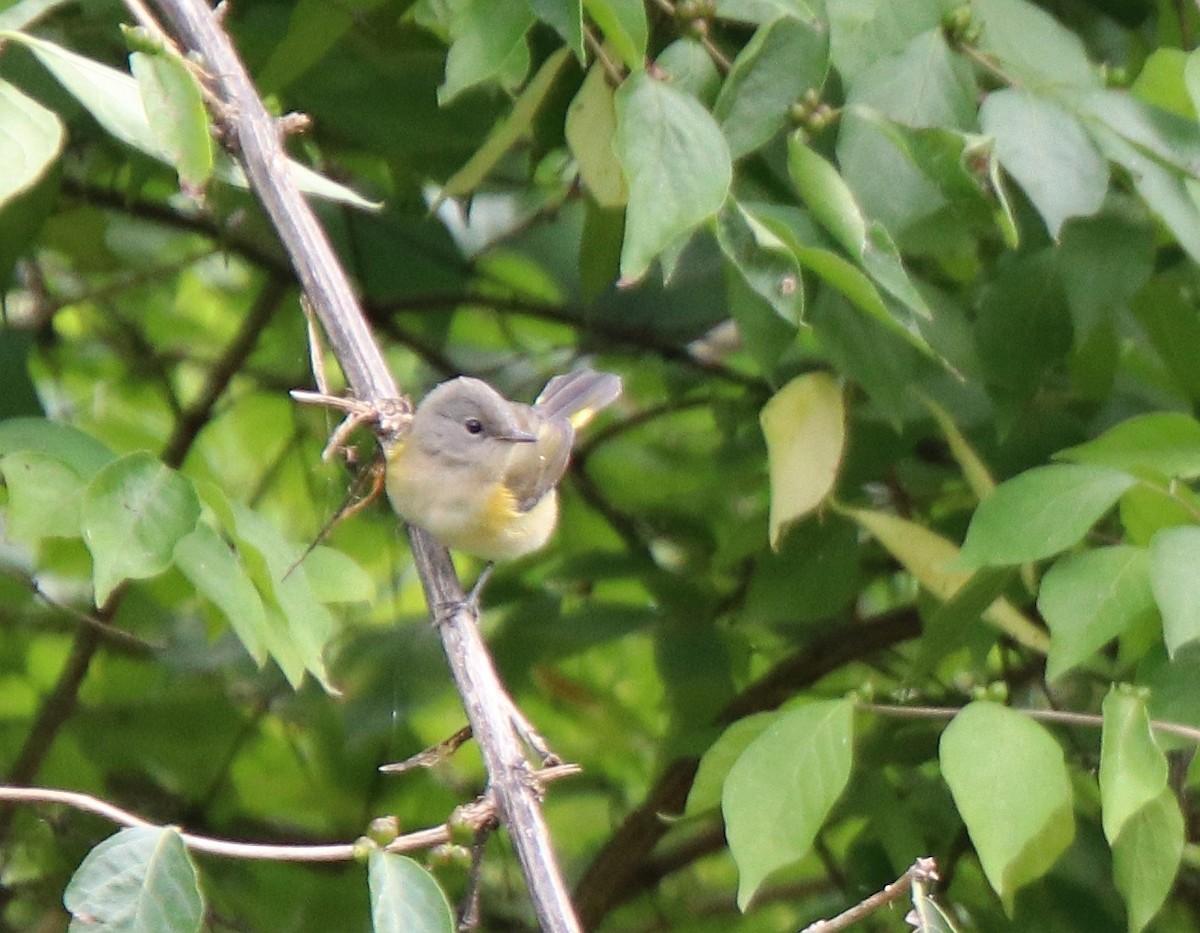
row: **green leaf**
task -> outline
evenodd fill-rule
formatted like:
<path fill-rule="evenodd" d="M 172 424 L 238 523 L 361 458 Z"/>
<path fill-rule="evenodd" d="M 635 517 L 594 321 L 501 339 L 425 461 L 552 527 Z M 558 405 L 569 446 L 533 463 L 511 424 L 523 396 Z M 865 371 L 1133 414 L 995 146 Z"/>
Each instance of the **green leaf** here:
<path fill-rule="evenodd" d="M 878 129 L 913 168 L 935 185 L 951 216 L 973 225 L 993 224 L 999 229 L 1010 249 L 1016 247 L 1018 238 L 1015 219 L 997 181 L 998 166 L 992 141 L 977 134 L 960 132 L 940 127 L 912 127 L 891 119 L 869 107 L 855 106 L 851 112 L 854 117 Z"/>
<path fill-rule="evenodd" d="M 56 8 L 70 2 L 70 0 L 19 0 L 5 8 L 0 14 L 0 30 L 17 30 L 26 28 Z"/>
<path fill-rule="evenodd" d="M 323 603 L 373 602 L 376 597 L 376 586 L 374 578 L 360 565 L 343 552 L 329 547 L 317 546 L 301 561 L 314 598 Z"/>
<path fill-rule="evenodd" d="M 410 858 L 376 850 L 368 857 L 368 877 L 371 905 L 373 933 L 452 933 L 456 928 L 452 911 L 446 896 L 432 875 Z"/>
<path fill-rule="evenodd" d="M 1113 873 L 1116 886 L 1126 903 L 1128 911 L 1128 928 L 1131 933 L 1138 933 L 1145 928 L 1164 903 L 1172 890 L 1185 847 L 1185 822 L 1175 795 L 1165 788 L 1156 798 L 1141 809 L 1126 824 L 1121 834 L 1113 844 Z"/>
<path fill-rule="evenodd" d="M 940 28 L 943 6 L 935 0 L 892 0 L 888 2 L 865 2 L 861 0 L 826 0 L 831 36 L 831 57 L 834 66 L 852 88 L 856 86 L 863 73 L 881 61 L 899 53 L 918 35 Z"/>
<path fill-rule="evenodd" d="M 962 551 L 963 565 L 974 567 L 1023 563 L 1049 557 L 1076 544 L 1135 481 L 1130 475 L 1104 467 L 1081 464 L 1038 466 L 1003 483 L 979 505 L 972 519 Z"/>
<path fill-rule="evenodd" d="M 1061 276 L 1077 340 L 1088 337 L 1098 328 L 1110 324 L 1114 316 L 1125 311 L 1151 279 L 1154 268 L 1154 230 L 1148 218 L 1131 218 L 1123 212 L 1105 211 L 1088 220 L 1076 220 L 1064 228 L 1058 253 Z"/>
<path fill-rule="evenodd" d="M 1162 529 L 1194 524 L 1196 516 L 1200 514 L 1200 498 L 1180 484 L 1172 484 L 1167 488 L 1159 488 L 1145 484 L 1132 487 L 1120 499 L 1119 515 L 1128 543 L 1144 547 L 1149 546 L 1154 536 Z"/>
<path fill-rule="evenodd" d="M 788 246 L 746 208 L 731 197 L 717 216 L 716 233 L 721 250 L 749 288 L 768 303 L 772 310 L 787 323 L 797 327 L 802 322 L 804 293 L 799 262 Z"/>
<path fill-rule="evenodd" d="M 1060 24 L 1053 16 L 1026 0 L 974 0 L 972 8 L 981 26 L 980 50 L 997 59 L 1006 73 L 1020 85 L 1031 91 L 1055 91 L 1068 97 L 1100 86 L 1100 72 L 1091 65 L 1080 36 Z"/>
<path fill-rule="evenodd" d="M 1066 556 L 1058 561 L 1047 571 L 1039 590 L 1038 607 L 1051 631 L 1051 644 L 1045 677 L 1051 681 L 1088 659 L 1106 643 L 1126 632 L 1141 618 L 1155 609 L 1150 583 L 1148 555 L 1144 549 L 1126 546 L 1114 546 Z"/>
<path fill-rule="evenodd" d="M 849 187 L 830 163 L 805 144 L 805 136 L 795 132 L 788 139 L 788 164 L 789 174 L 797 190 L 814 217 L 851 256 L 861 260 L 867 239 L 867 223 Z"/>
<path fill-rule="evenodd" d="M 268 619 L 268 650 L 292 685 L 298 687 L 306 670 L 312 674 L 328 693 L 337 694 L 324 662 L 324 651 L 336 632 L 336 620 L 314 594 L 303 565 L 295 564 L 303 551 L 299 545 L 284 538 L 268 521 L 245 507 L 232 505 L 238 552 L 264 602 Z"/>
<path fill-rule="evenodd" d="M 1160 47 L 1151 52 L 1130 88 L 1131 94 L 1143 102 L 1166 110 L 1186 119 L 1195 120 L 1197 116 L 1195 105 L 1189 91 L 1189 83 L 1186 78 L 1189 55 L 1181 49 Z"/>
<path fill-rule="evenodd" d="M 607 41 L 611 44 L 626 67 L 635 74 L 644 71 L 649 31 L 645 8 L 641 0 L 583 0 L 583 8 L 596 24 Z"/>
<path fill-rule="evenodd" d="M 85 484 L 79 474 L 60 460 L 34 451 L 17 451 L 0 458 L 0 469 L 9 497 L 6 513 L 5 534 L 10 540 L 33 547 L 46 537 L 78 537 L 82 534 L 80 505 Z"/>
<path fill-rule="evenodd" d="M 686 815 L 694 815 L 713 810 L 720 806 L 725 782 L 731 768 L 747 747 L 763 733 L 775 720 L 779 714 L 775 712 L 763 712 L 744 717 L 731 724 L 704 753 L 691 786 L 684 811 Z"/>
<path fill-rule="evenodd" d="M 884 512 L 859 509 L 843 509 L 842 511 L 875 537 L 925 589 L 944 602 L 951 601 L 972 579 L 971 571 L 964 568 L 961 552 L 953 543 L 922 525 Z M 1033 650 L 1044 654 L 1050 646 L 1046 634 L 1006 600 L 998 599 L 983 612 L 983 617 L 991 624 Z"/>
<path fill-rule="evenodd" d="M 1104 832 L 1110 843 L 1114 843 L 1139 810 L 1151 803 L 1168 787 L 1168 763 L 1152 732 L 1144 697 L 1133 689 L 1123 685 L 1113 685 L 1103 702 L 1103 726 L 1099 778 Z"/>
<path fill-rule="evenodd" d="M 1060 747 L 1043 727 L 1018 713 L 992 702 L 976 701 L 964 708 L 947 727 L 940 742 L 941 768 L 989 882 L 1011 914 L 1016 890 L 1046 874 L 1075 837 L 1070 779 Z"/>
<path fill-rule="evenodd" d="M 922 395 L 920 399 L 930 412 L 946 440 L 951 454 L 977 499 L 983 500 L 995 490 L 996 483 L 986 464 L 967 440 L 947 410 L 932 399 Z"/>
<path fill-rule="evenodd" d="M 710 107 L 716 99 L 722 84 L 722 77 L 710 55 L 701 42 L 685 36 L 669 44 L 655 59 L 656 74 L 661 75 L 672 86 L 694 97 L 704 105 Z"/>
<path fill-rule="evenodd" d="M 1107 157 L 1123 165 L 1138 192 L 1177 238 L 1181 247 L 1194 258 L 1200 256 L 1200 211 L 1188 187 L 1200 177 L 1200 125 L 1138 101 L 1122 91 L 1103 91 L 1087 95 L 1081 102 L 1081 109 L 1091 133 Z"/>
<path fill-rule="evenodd" d="M 117 585 L 127 579 L 142 579 L 158 575 L 171 565 L 176 544 L 196 527 L 200 512 L 199 501 L 191 482 L 147 453 L 141 452 L 128 455 L 108 465 L 91 480 L 84 493 L 82 508 L 83 537 L 92 556 L 96 606 L 103 605 Z"/>
<path fill-rule="evenodd" d="M 585 63 L 586 57 L 584 42 L 583 5 L 581 0 L 531 0 L 531 6 L 538 18 L 549 25 L 562 37 L 579 63 Z"/>
<path fill-rule="evenodd" d="M 123 829 L 90 851 L 71 879 L 63 896 L 63 903 L 72 916 L 71 930 L 75 933 L 93 930 L 109 933 L 198 933 L 203 921 L 204 908 L 196 871 L 176 829 L 147 826 Z"/>
<path fill-rule="evenodd" d="M 716 9 L 716 18 L 756 24 L 767 23 L 781 16 L 789 16 L 809 20 L 816 18 L 815 10 L 804 0 L 717 0 Z"/>
<path fill-rule="evenodd" d="M 789 107 L 810 91 L 820 90 L 828 69 L 828 34 L 826 29 L 813 23 L 784 15 L 759 28 L 735 59 L 713 108 L 713 114 L 728 138 L 731 152 L 735 159 L 755 150 L 771 139 L 787 123 Z"/>
<path fill-rule="evenodd" d="M 439 105 L 446 106 L 466 89 L 497 78 L 506 73 L 511 61 L 523 54 L 526 66 L 529 58 L 524 36 L 536 20 L 527 0 L 464 0 L 452 8 L 450 31 L 452 42 L 446 61 L 445 78 L 437 92 Z"/>
<path fill-rule="evenodd" d="M 1200 565 L 1200 527 L 1189 525 L 1161 530 L 1150 541 L 1150 577 L 1154 596 L 1162 615 L 1163 636 L 1169 655 L 1173 658 L 1182 647 L 1200 638 L 1200 574 L 1196 573 Z"/>
<path fill-rule="evenodd" d="M 627 79 L 616 94 L 617 125 L 616 148 L 630 192 L 620 270 L 623 281 L 632 282 L 644 276 L 654 258 L 670 244 L 716 214 L 726 199 L 732 178 L 731 158 L 723 135 L 709 113 L 694 98 L 640 72 Z"/>
<path fill-rule="evenodd" d="M 136 81 L 129 75 L 68 50 L 56 44 L 21 33 L 7 32 L 0 36 L 26 47 L 110 134 L 134 148 L 158 158 L 163 158 L 157 138 L 148 121 Z"/>
<path fill-rule="evenodd" d="M 849 779 L 853 755 L 853 703 L 848 700 L 811 702 L 779 714 L 759 737 L 751 742 L 729 771 L 722 797 L 722 808 L 730 850 L 739 871 L 738 904 L 743 912 L 764 880 L 775 870 L 792 863 L 805 855 Z"/>
<path fill-rule="evenodd" d="M 0 205 L 6 204 L 18 195 L 34 186 L 58 157 L 65 137 L 63 127 L 57 116 L 6 82 L 0 80 L 0 163 L 6 167 L 0 175 Z"/>
<path fill-rule="evenodd" d="M 919 224 L 940 218 L 943 225 L 949 218 L 946 199 L 939 193 L 939 186 L 914 167 L 889 136 L 872 121 L 860 118 L 865 107 L 910 128 L 933 127 L 950 130 L 975 131 L 978 127 L 976 78 L 964 57 L 951 49 L 941 28 L 934 26 L 913 37 L 897 53 L 876 62 L 853 82 L 844 108 L 836 148 L 840 169 L 863 211 L 899 236 L 906 237 Z"/>
<path fill-rule="evenodd" d="M 130 68 L 138 86 L 143 106 L 160 151 L 176 169 L 184 191 L 196 191 L 203 188 L 211 176 L 214 168 L 214 141 L 210 132 L 208 115 L 197 79 L 177 55 L 164 51 L 158 54 L 135 52 L 130 55 Z"/>
<path fill-rule="evenodd" d="M 597 63 L 589 71 L 567 111 L 565 133 L 568 144 L 579 168 L 580 176 L 588 192 L 601 208 L 623 207 L 627 203 L 628 193 L 614 147 L 617 121 L 613 90 L 609 85 L 603 67 Z"/>
<path fill-rule="evenodd" d="M 776 393 L 761 410 L 760 421 L 766 442 L 770 480 L 770 544 L 777 551 L 788 528 L 820 505 L 833 490 L 845 448 L 845 410 L 841 387 L 831 375 L 818 372 L 795 378 Z"/>
<path fill-rule="evenodd" d="M 26 46 L 54 76 L 92 115 L 102 127 L 119 140 L 155 159 L 171 164 L 147 118 L 137 83 L 130 75 L 69 51 L 57 45 L 22 33 L 0 31 L 0 37 Z M 290 159 L 287 163 L 297 184 L 303 192 L 364 209 L 375 209 L 379 206 L 369 202 L 353 191 Z M 228 158 L 217 160 L 214 174 L 224 182 L 247 189 L 248 183 L 240 166 Z"/>
<path fill-rule="evenodd" d="M 1063 223 L 1071 217 L 1092 215 L 1100 209 L 1108 189 L 1109 175 L 1107 164 L 1078 120 L 1055 102 L 1018 89 L 1004 89 L 989 94 L 979 111 L 983 130 L 995 139 L 995 154 L 1006 171 L 1015 178 L 1040 213 L 1052 237 L 1058 239 Z"/>
<path fill-rule="evenodd" d="M 202 523 L 177 543 L 174 554 L 175 564 L 200 594 L 217 606 L 227 618 L 234 632 L 255 662 L 261 666 L 266 662 L 269 642 L 266 613 L 263 602 L 250 577 L 235 553 L 208 524 Z"/>
<path fill-rule="evenodd" d="M 1189 416 L 1178 412 L 1159 412 L 1128 418 L 1092 441 L 1060 451 L 1055 457 L 1074 462 L 1100 465 L 1130 473 L 1147 472 L 1185 479 L 1193 479 L 1200 475 L 1200 422 Z"/>
<path fill-rule="evenodd" d="M 791 179 L 813 215 L 850 254 L 859 261 L 873 280 L 918 316 L 927 319 L 932 317 L 931 311 L 908 277 L 896 246 L 887 230 L 876 221 L 867 222 L 849 187 L 831 164 L 805 144 L 801 134 L 795 133 L 788 140 L 788 168 Z"/>
<path fill-rule="evenodd" d="M 569 58 L 569 50 L 564 46 L 548 57 L 515 101 L 509 114 L 494 127 L 483 144 L 461 169 L 447 180 L 442 191 L 442 197 L 458 197 L 472 193 L 487 177 L 509 150 L 519 141 L 528 135 L 534 119 L 553 88 L 554 83 Z"/>
<path fill-rule="evenodd" d="M 0 421 L 0 456 L 22 451 L 40 453 L 64 463 L 85 480 L 89 480 L 107 465 L 116 459 L 116 455 L 102 443 L 72 426 L 42 418 L 15 418 Z"/>

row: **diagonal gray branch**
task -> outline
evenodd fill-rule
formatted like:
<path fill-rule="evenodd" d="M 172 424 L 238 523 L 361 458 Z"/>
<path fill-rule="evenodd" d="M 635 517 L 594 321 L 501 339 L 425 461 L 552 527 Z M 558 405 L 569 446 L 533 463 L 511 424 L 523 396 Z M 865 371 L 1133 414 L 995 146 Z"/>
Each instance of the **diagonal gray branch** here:
<path fill-rule="evenodd" d="M 289 173 L 276 122 L 271 118 L 214 12 L 201 0 L 156 0 L 186 50 L 198 52 L 227 111 L 218 115 L 235 141 L 239 157 L 250 183 L 277 231 L 354 393 L 369 404 L 387 406 L 400 394 L 358 306 L 349 283 L 322 228 Z M 478 630 L 477 614 L 463 605 L 464 595 L 447 552 L 420 529 L 410 529 L 413 553 L 431 611 L 436 617 L 451 671 L 485 761 L 501 818 L 512 838 L 542 929 L 556 933 L 572 933 L 579 929 L 541 811 L 540 792 L 513 724 L 512 702 L 502 686 Z M 443 616 L 440 608 L 457 607 Z"/>

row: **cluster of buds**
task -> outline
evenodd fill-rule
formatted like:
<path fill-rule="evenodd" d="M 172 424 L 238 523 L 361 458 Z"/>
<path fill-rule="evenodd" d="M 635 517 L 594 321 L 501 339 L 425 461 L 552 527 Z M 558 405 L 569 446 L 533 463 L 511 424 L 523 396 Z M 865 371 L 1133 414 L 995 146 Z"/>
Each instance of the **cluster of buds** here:
<path fill-rule="evenodd" d="M 839 111 L 821 100 L 820 92 L 815 89 L 811 89 L 789 107 L 789 118 L 794 126 L 801 128 L 810 134 L 817 134 L 837 120 Z"/>

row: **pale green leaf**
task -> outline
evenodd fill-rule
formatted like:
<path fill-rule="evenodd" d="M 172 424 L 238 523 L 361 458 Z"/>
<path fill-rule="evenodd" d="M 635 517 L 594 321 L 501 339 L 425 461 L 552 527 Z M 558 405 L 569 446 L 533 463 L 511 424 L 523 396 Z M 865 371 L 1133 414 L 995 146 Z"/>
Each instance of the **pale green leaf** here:
<path fill-rule="evenodd" d="M 0 456 L 20 451 L 40 453 L 63 462 L 85 480 L 89 480 L 104 467 L 116 459 L 116 455 L 98 440 L 69 425 L 41 418 L 14 418 L 0 421 Z"/>
<path fill-rule="evenodd" d="M 1101 206 L 1108 189 L 1109 175 L 1107 164 L 1080 123 L 1073 115 L 1053 101 L 1019 89 L 1004 89 L 988 94 L 980 110 L 980 121 L 985 132 L 994 138 L 996 156 L 1006 171 L 1013 176 L 1039 211 L 1052 237 L 1058 239 L 1063 223 L 1072 217 L 1094 214 Z"/>
<path fill-rule="evenodd" d="M 1109 467 L 1126 472 L 1146 471 L 1184 479 L 1193 479 L 1200 475 L 1200 422 L 1188 415 L 1177 412 L 1157 412 L 1130 418 L 1116 425 L 1094 440 L 1061 451 L 1055 456 L 1060 459 Z"/>
<path fill-rule="evenodd" d="M 1115 843 L 1129 822 L 1141 809 L 1154 801 L 1168 786 L 1168 762 L 1153 735 L 1144 697 L 1125 685 L 1113 685 L 1103 702 L 1103 726 L 1099 778 L 1104 832 L 1110 843 Z"/>
<path fill-rule="evenodd" d="M 1112 546 L 1061 557 L 1046 573 L 1039 592 L 1038 607 L 1051 632 L 1051 646 L 1047 661 L 1046 678 L 1051 681 L 1087 660 L 1108 642 L 1124 633 L 1155 607 L 1150 584 L 1148 555 L 1144 549 L 1127 546 Z"/>
<path fill-rule="evenodd" d="M 589 71 L 567 111 L 565 133 L 568 144 L 579 168 L 580 176 L 588 192 L 599 206 L 605 208 L 623 207 L 627 203 L 628 193 L 614 147 L 617 121 L 613 90 L 609 85 L 603 67 L 597 63 Z"/>
<path fill-rule="evenodd" d="M 113 462 L 98 473 L 87 486 L 82 501 L 82 527 L 84 540 L 92 555 L 96 605 L 102 606 L 117 585 L 127 579 L 141 579 L 155 576 L 170 567 L 176 544 L 195 528 L 200 514 L 199 501 L 191 482 L 147 453 L 133 453 Z"/>
<path fill-rule="evenodd" d="M 554 83 L 569 58 L 569 50 L 564 46 L 548 57 L 513 104 L 511 111 L 492 130 L 483 144 L 461 169 L 447 180 L 441 193 L 445 197 L 460 197 L 474 192 L 511 148 L 529 133 L 534 119 L 553 88 Z"/>
<path fill-rule="evenodd" d="M 717 216 L 716 233 L 721 250 L 748 287 L 770 305 L 775 314 L 791 325 L 797 326 L 802 322 L 804 294 L 799 261 L 785 243 L 781 240 L 749 210 L 731 197 Z"/>
<path fill-rule="evenodd" d="M 725 781 L 734 763 L 748 746 L 763 733 L 779 714 L 772 712 L 763 712 L 744 717 L 731 724 L 703 754 L 688 794 L 685 810 L 686 815 L 694 815 L 712 810 L 720 806 Z"/>
<path fill-rule="evenodd" d="M 1154 596 L 1162 616 L 1163 636 L 1169 654 L 1172 658 L 1184 646 L 1200 638 L 1200 528 L 1192 524 L 1163 529 L 1154 535 L 1150 543 L 1150 576 Z"/>
<path fill-rule="evenodd" d="M 884 512 L 860 509 L 843 509 L 844 513 L 878 539 L 881 545 L 927 590 L 944 602 L 953 599 L 972 578 L 971 570 L 963 568 L 960 551 L 953 543 L 922 525 Z M 1042 654 L 1049 649 L 1049 640 L 1044 632 L 1005 599 L 996 599 L 982 614 L 987 621 L 1019 642 Z"/>
<path fill-rule="evenodd" d="M 1034 91 L 1051 90 L 1069 97 L 1101 85 L 1100 71 L 1091 64 L 1080 36 L 1065 27 L 1049 13 L 1026 0 L 974 0 L 971 6 L 981 25 L 979 48 L 997 60 L 998 64 L 1022 86 Z"/>
<path fill-rule="evenodd" d="M 267 617 L 263 602 L 249 575 L 236 554 L 209 525 L 202 522 L 176 544 L 174 556 L 176 565 L 197 591 L 220 609 L 229 622 L 231 627 L 250 655 L 260 666 L 266 662 L 270 640 L 267 631 Z"/>
<path fill-rule="evenodd" d="M 628 78 L 616 93 L 617 127 L 616 146 L 629 191 L 625 236 L 620 265 L 622 279 L 629 283 L 642 278 L 655 257 L 673 242 L 716 214 L 728 194 L 732 176 L 731 160 L 725 138 L 709 113 L 694 98 L 641 72 Z"/>
<path fill-rule="evenodd" d="M 722 808 L 730 850 L 739 872 L 738 905 L 744 911 L 764 880 L 777 869 L 794 862 L 805 855 L 849 779 L 853 755 L 853 702 L 846 700 L 812 702 L 779 714 L 760 736 L 752 741 L 730 770 L 724 786 Z"/>
<path fill-rule="evenodd" d="M 784 15 L 759 28 L 734 61 L 713 108 L 713 114 L 727 136 L 733 157 L 737 158 L 760 147 L 784 126 L 788 119 L 788 108 L 810 91 L 819 90 L 824 81 L 828 66 L 828 31 L 820 25 Z"/>
<path fill-rule="evenodd" d="M 374 578 L 360 565 L 345 553 L 330 547 L 319 546 L 312 549 L 303 560 L 302 564 L 314 597 L 317 601 L 328 604 L 334 603 L 371 602 L 376 598 L 377 589 Z"/>
<path fill-rule="evenodd" d="M 78 537 L 82 534 L 80 505 L 85 484 L 77 472 L 58 459 L 32 451 L 16 451 L 0 458 L 0 472 L 8 492 L 5 526 L 5 536 L 15 542 L 35 546 L 45 537 Z"/>
<path fill-rule="evenodd" d="M 449 902 L 434 877 L 425 869 L 409 857 L 373 850 L 368 859 L 368 878 L 371 904 L 372 926 L 373 933 L 453 933 L 456 927 Z"/>
<path fill-rule="evenodd" d="M 1010 912 L 1017 889 L 1045 875 L 1074 839 L 1073 801 L 1070 780 L 1061 748 L 1042 726 L 1007 708 L 991 702 L 975 701 L 960 711 L 944 732 L 940 744 L 940 760 L 943 773 L 989 882 Z"/>
<path fill-rule="evenodd" d="M 776 393 L 761 411 L 760 420 L 767 447 L 771 494 L 770 505 L 770 540 L 772 548 L 777 550 L 788 528 L 820 505 L 833 490 L 845 448 L 845 410 L 842 389 L 831 375 L 819 372 L 795 378 Z"/>
<path fill-rule="evenodd" d="M 1001 484 L 990 497 L 980 503 L 972 519 L 962 551 L 964 565 L 975 567 L 1023 563 L 1051 556 L 1076 544 L 1136 480 L 1127 474 L 1104 467 L 1081 464 L 1063 464 L 1034 468 Z"/>
<path fill-rule="evenodd" d="M 56 115 L 6 82 L 0 80 L 0 162 L 5 168 L 0 174 L 0 206 L 31 187 L 40 179 L 58 156 L 63 144 L 65 134 L 61 123 Z"/>
<path fill-rule="evenodd" d="M 176 170 L 182 187 L 189 192 L 201 189 L 208 181 L 214 169 L 214 141 L 210 132 L 208 115 L 197 79 L 179 56 L 164 51 L 158 54 L 135 52 L 130 55 L 130 69 L 137 83 L 145 112 L 159 149 Z"/>
<path fill-rule="evenodd" d="M 530 5 L 538 18 L 549 25 L 562 37 L 577 60 L 583 64 L 586 60 L 586 53 L 584 43 L 583 0 L 531 0 Z"/>
<path fill-rule="evenodd" d="M 596 23 L 607 42 L 611 44 L 626 67 L 632 72 L 637 73 L 645 69 L 649 28 L 644 4 L 639 0 L 583 0 L 584 10 Z"/>
<path fill-rule="evenodd" d="M 529 58 L 524 36 L 536 20 L 527 0 L 464 0 L 452 8 L 450 31 L 452 42 L 447 56 L 444 81 L 438 89 L 438 102 L 443 106 L 451 102 L 464 90 L 507 74 L 511 58 L 523 56 L 527 64 Z"/>
<path fill-rule="evenodd" d="M 1165 788 L 1154 800 L 1147 804 L 1130 819 L 1113 845 L 1113 874 L 1115 883 L 1127 905 L 1129 933 L 1140 933 L 1164 904 L 1174 885 L 1186 843 L 1185 822 L 1175 795 Z"/>
<path fill-rule="evenodd" d="M 196 872 L 177 829 L 146 826 L 123 829 L 91 850 L 74 874 L 64 893 L 63 902 L 72 917 L 69 933 L 198 933 L 204 920 L 204 907 Z"/>

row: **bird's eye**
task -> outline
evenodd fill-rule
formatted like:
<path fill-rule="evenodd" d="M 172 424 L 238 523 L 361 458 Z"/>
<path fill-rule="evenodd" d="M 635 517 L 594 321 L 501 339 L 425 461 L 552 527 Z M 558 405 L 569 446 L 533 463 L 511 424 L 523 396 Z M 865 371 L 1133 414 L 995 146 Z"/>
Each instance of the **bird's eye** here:
<path fill-rule="evenodd" d="M 477 419 L 471 418 L 464 421 L 464 426 L 469 433 L 473 435 L 477 435 L 481 433 L 483 429 L 482 423 Z"/>

